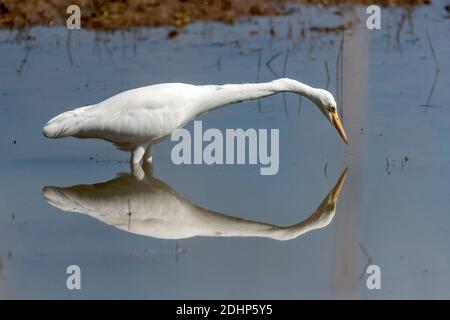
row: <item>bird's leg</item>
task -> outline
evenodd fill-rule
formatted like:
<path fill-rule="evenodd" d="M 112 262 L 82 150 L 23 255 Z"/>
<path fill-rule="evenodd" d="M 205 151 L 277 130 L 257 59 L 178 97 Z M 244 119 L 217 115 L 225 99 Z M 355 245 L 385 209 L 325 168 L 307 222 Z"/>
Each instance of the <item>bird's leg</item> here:
<path fill-rule="evenodd" d="M 146 148 L 144 156 L 144 160 L 150 163 L 152 163 L 152 146 L 150 143 Z"/>
<path fill-rule="evenodd" d="M 134 150 L 132 154 L 130 163 L 133 164 L 139 164 L 142 159 L 143 155 L 144 155 L 145 151 L 144 147 L 141 145 Z"/>
<path fill-rule="evenodd" d="M 134 177 L 138 180 L 143 180 L 146 175 L 144 171 L 139 163 L 135 164 L 131 163 L 130 165 L 131 167 L 131 171 Z"/>
<path fill-rule="evenodd" d="M 146 177 L 150 179 L 152 178 L 153 174 L 153 164 L 151 162 L 145 161 L 143 162 L 142 168 L 144 172 Z"/>

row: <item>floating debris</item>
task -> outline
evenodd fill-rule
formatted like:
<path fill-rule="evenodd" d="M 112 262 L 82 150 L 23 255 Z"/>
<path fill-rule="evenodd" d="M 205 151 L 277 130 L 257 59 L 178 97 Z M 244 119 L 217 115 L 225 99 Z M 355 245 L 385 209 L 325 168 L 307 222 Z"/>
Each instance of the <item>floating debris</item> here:
<path fill-rule="evenodd" d="M 174 29 L 173 29 L 169 31 L 167 37 L 170 39 L 172 39 L 178 36 L 179 32 L 178 30 Z"/>

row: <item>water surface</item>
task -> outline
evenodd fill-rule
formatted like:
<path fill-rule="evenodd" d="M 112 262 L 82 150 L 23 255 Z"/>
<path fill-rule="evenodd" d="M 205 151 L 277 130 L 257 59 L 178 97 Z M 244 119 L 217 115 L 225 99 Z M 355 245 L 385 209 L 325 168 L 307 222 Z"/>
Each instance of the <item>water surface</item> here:
<path fill-rule="evenodd" d="M 368 31 L 360 21 L 344 34 L 309 32 L 310 26 L 336 25 L 353 16 L 338 17 L 329 10 L 300 7 L 300 11 L 288 16 L 244 20 L 233 26 L 210 23 L 197 23 L 189 26 L 175 39 L 167 41 L 167 29 L 141 29 L 131 32 L 108 33 L 83 30 L 69 33 L 64 27 L 36 28 L 22 32 L 0 30 L 0 164 L 0 296 L 4 298 L 405 298 L 450 298 L 450 154 L 447 134 L 450 128 L 449 23 L 441 6 L 435 5 L 413 10 L 399 8 L 383 11 L 382 30 Z M 349 167 L 346 181 L 334 215 L 327 226 L 284 241 L 271 237 L 243 237 L 239 234 L 163 238 L 128 232 L 126 224 L 120 229 L 90 215 L 63 211 L 47 202 L 44 188 L 95 184 L 110 181 L 122 172 L 129 173 L 128 155 L 101 141 L 68 139 L 48 140 L 41 135 L 42 124 L 63 110 L 94 103 L 126 89 L 162 82 L 185 82 L 197 84 L 268 81 L 282 74 L 318 87 L 328 87 L 342 107 L 344 124 L 351 143 L 346 147 L 334 130 L 311 103 L 289 94 L 233 105 L 201 116 L 204 128 L 280 128 L 280 170 L 276 176 L 259 176 L 259 166 L 175 166 L 169 155 L 174 143 L 167 139 L 154 148 L 153 174 L 163 191 L 168 186 L 193 205 L 249 221 L 278 226 L 294 225 L 308 218 L 332 189 L 345 167 Z M 66 267 L 72 264 L 80 265 L 82 272 L 82 291 L 66 290 Z M 369 263 L 381 266 L 382 290 L 367 290 L 365 270 Z M 437 77 L 426 31 L 430 34 L 440 69 Z M 272 72 L 265 64 L 273 56 Z"/>

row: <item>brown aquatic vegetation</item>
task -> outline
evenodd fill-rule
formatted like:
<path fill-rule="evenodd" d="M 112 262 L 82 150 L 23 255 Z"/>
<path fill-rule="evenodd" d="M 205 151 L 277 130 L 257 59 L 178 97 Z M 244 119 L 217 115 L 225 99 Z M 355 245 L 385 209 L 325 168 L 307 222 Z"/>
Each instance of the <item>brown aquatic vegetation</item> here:
<path fill-rule="evenodd" d="M 417 5 L 430 4 L 430 0 L 322 0 L 318 1 L 306 0 L 171 0 L 29 0 L 25 1 L 9 0 L 0 0 L 0 28 L 21 28 L 38 25 L 63 25 L 67 19 L 66 8 L 70 5 L 75 4 L 80 6 L 82 27 L 92 29 L 126 29 L 136 27 L 172 26 L 179 28 L 194 21 L 203 20 L 219 21 L 232 24 L 239 18 L 245 16 L 272 15 L 288 14 L 293 10 L 286 7 L 286 3 L 302 3 L 313 5 L 329 6 L 344 4 L 378 4 L 383 6 L 394 5 Z"/>

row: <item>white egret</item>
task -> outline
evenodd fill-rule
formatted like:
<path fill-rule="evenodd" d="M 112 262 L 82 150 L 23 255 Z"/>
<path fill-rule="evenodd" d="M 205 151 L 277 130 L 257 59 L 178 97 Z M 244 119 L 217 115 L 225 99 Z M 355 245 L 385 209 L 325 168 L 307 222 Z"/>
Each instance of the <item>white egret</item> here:
<path fill-rule="evenodd" d="M 198 206 L 183 197 L 163 182 L 142 171 L 140 164 L 135 164 L 133 174 L 123 174 L 116 178 L 106 182 L 89 185 L 79 185 L 65 188 L 48 186 L 43 189 L 43 196 L 48 203 L 64 211 L 79 212 L 125 231 L 136 234 L 165 239 L 180 239 L 198 236 L 227 237 L 264 237 L 279 240 L 287 240 L 296 238 L 310 231 L 327 226 L 332 220 L 335 214 L 336 203 L 344 183 L 347 169 L 345 169 L 338 181 L 315 211 L 307 218 L 293 225 L 284 227 L 257 221 L 247 220 L 206 209 Z"/>
<path fill-rule="evenodd" d="M 65 112 L 51 119 L 43 128 L 43 135 L 49 138 L 59 138 L 71 136 L 78 138 L 92 138 L 101 139 L 114 143 L 119 149 L 132 152 L 131 163 L 139 163 L 143 157 L 151 163 L 151 147 L 172 133 L 172 131 L 183 126 L 201 114 L 229 104 L 261 98 L 283 92 L 292 92 L 310 99 L 337 130 L 344 142 L 348 144 L 347 138 L 338 115 L 336 103 L 331 93 L 325 90 L 312 87 L 292 79 L 282 78 L 266 83 L 211 85 L 194 85 L 179 83 L 168 83 L 152 85 L 123 92 L 96 104 L 79 108 Z"/>

